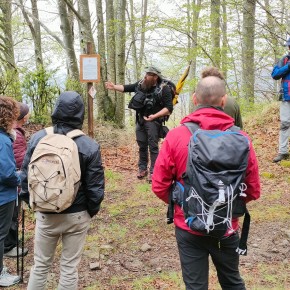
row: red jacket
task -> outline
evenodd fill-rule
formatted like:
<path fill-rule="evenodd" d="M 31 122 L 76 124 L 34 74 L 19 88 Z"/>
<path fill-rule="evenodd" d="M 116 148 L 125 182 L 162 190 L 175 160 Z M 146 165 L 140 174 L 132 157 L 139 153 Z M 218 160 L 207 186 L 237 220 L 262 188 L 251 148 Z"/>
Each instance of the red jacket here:
<path fill-rule="evenodd" d="M 13 147 L 14 155 L 16 162 L 16 168 L 19 170 L 21 168 L 27 148 L 27 143 L 25 137 L 25 132 L 22 128 L 18 127 L 13 129 L 16 131 L 16 139 L 13 144 Z"/>
<path fill-rule="evenodd" d="M 154 167 L 154 170 L 152 178 L 152 189 L 155 194 L 166 203 L 168 203 L 170 186 L 174 180 L 176 180 L 182 183 L 181 176 L 185 172 L 188 153 L 188 148 L 187 148 L 191 134 L 185 126 L 179 126 L 169 131 L 163 143 Z M 225 130 L 234 125 L 234 119 L 223 112 L 214 108 L 201 108 L 187 116 L 181 121 L 181 124 L 188 122 L 195 122 L 203 129 L 213 130 L 214 129 Z M 247 170 L 246 173 L 245 182 L 247 186 L 246 195 L 247 193 L 246 202 L 260 198 L 260 183 L 257 159 L 250 138 L 242 130 L 241 133 L 249 138 L 250 144 L 250 150 Z M 193 233 L 197 235 L 201 235 L 201 233 L 191 231 L 186 224 L 182 210 L 178 205 L 175 205 L 174 222 L 176 226 Z M 234 230 L 238 230 L 238 219 L 233 219 L 232 224 Z"/>

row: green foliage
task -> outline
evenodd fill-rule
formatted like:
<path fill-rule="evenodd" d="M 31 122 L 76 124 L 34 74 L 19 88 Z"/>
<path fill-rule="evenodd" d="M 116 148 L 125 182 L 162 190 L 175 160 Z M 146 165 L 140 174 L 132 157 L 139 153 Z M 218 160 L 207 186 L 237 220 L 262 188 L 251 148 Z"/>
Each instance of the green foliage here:
<path fill-rule="evenodd" d="M 85 90 L 85 86 L 83 85 L 77 80 L 71 78 L 67 78 L 65 85 L 65 89 L 68 91 L 75 91 L 79 93 L 80 95 L 84 96 L 86 91 Z"/>
<path fill-rule="evenodd" d="M 20 83 L 18 77 L 14 77 L 17 75 L 17 71 L 16 73 L 15 70 L 2 71 L 4 70 L 0 69 L 0 95 L 4 95 L 12 97 L 20 101 L 21 99 Z"/>
<path fill-rule="evenodd" d="M 263 172 L 262 171 L 261 176 L 267 179 L 271 179 L 275 178 L 275 174 L 270 172 Z"/>
<path fill-rule="evenodd" d="M 46 70 L 40 67 L 34 71 L 29 71 L 24 75 L 24 79 L 22 85 L 23 94 L 28 101 L 32 103 L 33 107 L 33 111 L 32 120 L 38 123 L 47 124 L 49 121 L 51 112 L 56 98 L 60 93 L 58 85 L 52 83 L 52 77 L 55 72 Z"/>

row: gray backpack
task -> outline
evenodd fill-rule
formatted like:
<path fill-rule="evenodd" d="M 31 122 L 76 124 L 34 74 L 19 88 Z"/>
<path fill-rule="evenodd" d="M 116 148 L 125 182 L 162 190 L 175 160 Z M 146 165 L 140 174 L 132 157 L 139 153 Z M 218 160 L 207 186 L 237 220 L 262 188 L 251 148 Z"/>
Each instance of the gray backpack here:
<path fill-rule="evenodd" d="M 183 175 L 184 185 L 183 197 L 181 202 L 187 224 L 190 229 L 194 231 L 198 231 L 204 234 L 219 238 L 223 237 L 226 233 L 230 234 L 232 230 L 232 218 L 240 217 L 247 213 L 247 217 L 248 221 L 244 224 L 245 232 L 241 247 L 245 248 L 249 227 L 249 217 L 244 200 L 246 187 L 243 182 L 248 164 L 249 150 L 249 140 L 239 132 L 239 128 L 234 126 L 225 131 L 217 130 L 202 130 L 196 123 L 185 123 L 184 125 L 189 129 L 192 134 L 188 147 L 188 155 L 186 171 Z M 239 254 L 246 254 L 246 249 L 244 252 Z"/>

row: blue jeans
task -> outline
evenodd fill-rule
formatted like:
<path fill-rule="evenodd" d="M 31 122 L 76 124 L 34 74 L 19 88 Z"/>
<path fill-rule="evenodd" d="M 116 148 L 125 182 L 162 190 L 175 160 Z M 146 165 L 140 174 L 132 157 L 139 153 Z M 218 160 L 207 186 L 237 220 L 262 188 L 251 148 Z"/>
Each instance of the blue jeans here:
<path fill-rule="evenodd" d="M 3 266 L 4 245 L 4 241 L 9 231 L 11 223 L 15 205 L 15 201 L 12 201 L 10 202 L 0 206 L 0 273 L 2 272 Z"/>
<path fill-rule="evenodd" d="M 239 256 L 235 251 L 239 243 L 239 237 L 237 233 L 229 237 L 219 240 L 215 238 L 207 236 L 199 236 L 195 235 L 176 227 L 175 233 L 180 257 L 183 279 L 186 286 L 186 290 L 208 290 L 209 260 L 209 255 L 210 255 L 215 266 L 219 282 L 223 290 L 246 290 L 244 282 L 239 273 Z"/>

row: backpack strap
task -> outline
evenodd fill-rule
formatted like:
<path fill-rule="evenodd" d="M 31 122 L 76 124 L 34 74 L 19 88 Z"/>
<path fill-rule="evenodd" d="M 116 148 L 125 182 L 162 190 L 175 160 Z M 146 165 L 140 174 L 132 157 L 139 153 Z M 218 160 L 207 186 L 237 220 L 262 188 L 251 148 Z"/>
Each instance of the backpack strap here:
<path fill-rule="evenodd" d="M 45 128 L 46 133 L 49 134 L 54 134 L 54 131 L 52 126 L 50 127 Z"/>
<path fill-rule="evenodd" d="M 83 131 L 82 133 L 82 131 L 78 129 L 75 129 L 71 131 L 66 134 L 66 136 L 72 139 L 73 139 L 79 136 L 85 135 Z"/>
<path fill-rule="evenodd" d="M 200 129 L 200 127 L 197 123 L 191 122 L 186 122 L 182 124 L 185 125 L 191 133 L 193 135 L 196 130 Z"/>
<path fill-rule="evenodd" d="M 243 255 L 246 256 L 247 254 L 247 242 L 250 226 L 250 215 L 247 209 L 246 207 L 246 209 L 243 224 L 240 238 L 239 245 L 236 250 L 236 251 L 239 255 Z"/>
<path fill-rule="evenodd" d="M 79 136 L 85 135 L 85 133 L 78 129 L 75 129 L 71 131 L 66 134 L 66 136 L 72 139 L 73 139 Z M 50 127 L 45 128 L 47 134 L 54 134 L 54 130 L 52 126 Z"/>

